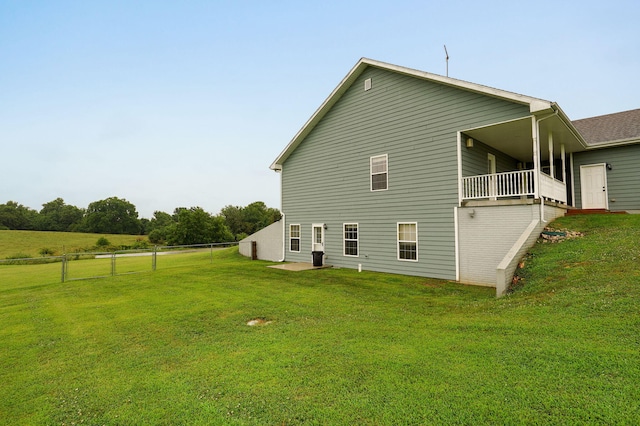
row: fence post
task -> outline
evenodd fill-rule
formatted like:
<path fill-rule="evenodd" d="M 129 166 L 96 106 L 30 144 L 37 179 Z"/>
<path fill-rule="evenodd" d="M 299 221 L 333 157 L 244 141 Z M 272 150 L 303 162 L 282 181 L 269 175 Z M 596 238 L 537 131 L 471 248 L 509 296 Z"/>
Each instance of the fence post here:
<path fill-rule="evenodd" d="M 65 276 L 66 258 L 66 253 L 62 258 L 62 262 L 61 282 L 64 283 L 65 281 Z"/>
<path fill-rule="evenodd" d="M 152 257 L 152 271 L 154 271 L 156 270 L 156 266 L 157 258 L 156 260 L 157 252 L 157 245 L 154 245 L 154 247 Z"/>
<path fill-rule="evenodd" d="M 210 246 L 210 262 L 212 265 L 213 261 L 213 243 L 211 243 Z"/>

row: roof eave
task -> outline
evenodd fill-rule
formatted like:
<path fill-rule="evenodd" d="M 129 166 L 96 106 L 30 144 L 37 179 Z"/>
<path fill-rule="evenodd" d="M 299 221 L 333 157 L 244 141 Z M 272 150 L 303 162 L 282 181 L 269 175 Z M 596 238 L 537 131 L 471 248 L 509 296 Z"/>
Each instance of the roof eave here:
<path fill-rule="evenodd" d="M 587 149 L 589 146 L 585 139 L 572 123 L 572 122 L 566 114 L 557 103 L 553 102 L 551 105 L 552 109 L 557 112 L 560 118 L 567 127 L 568 129 L 574 136 L 578 142 L 582 147 L 582 148 Z"/>
<path fill-rule="evenodd" d="M 640 138 L 626 138 L 628 139 L 623 139 L 611 141 L 593 143 L 586 146 L 587 150 L 600 149 L 628 145 L 636 144 L 640 144 Z"/>
<path fill-rule="evenodd" d="M 363 71 L 368 65 L 366 59 L 362 58 L 350 71 L 336 87 L 309 119 L 302 127 L 285 148 L 271 165 L 270 169 L 277 171 L 282 169 L 282 165 L 284 162 L 300 143 L 311 131 L 324 116 L 328 111 L 339 99 L 344 92 L 348 89 L 351 84 Z"/>

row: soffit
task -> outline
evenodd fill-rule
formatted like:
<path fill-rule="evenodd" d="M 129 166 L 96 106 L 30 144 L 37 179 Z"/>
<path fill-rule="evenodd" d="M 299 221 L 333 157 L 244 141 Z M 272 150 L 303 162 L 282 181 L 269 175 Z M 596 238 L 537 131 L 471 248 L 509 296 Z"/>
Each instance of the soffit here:
<path fill-rule="evenodd" d="M 532 162 L 533 155 L 532 116 L 526 118 L 463 131 L 464 134 L 498 150 L 522 162 Z M 564 144 L 566 153 L 581 151 L 585 148 L 579 137 L 570 125 L 569 127 L 560 116 L 554 114 L 539 122 L 541 160 L 548 160 L 549 156 L 548 141 L 551 132 L 554 148 L 554 156 L 560 156 L 561 144 Z"/>

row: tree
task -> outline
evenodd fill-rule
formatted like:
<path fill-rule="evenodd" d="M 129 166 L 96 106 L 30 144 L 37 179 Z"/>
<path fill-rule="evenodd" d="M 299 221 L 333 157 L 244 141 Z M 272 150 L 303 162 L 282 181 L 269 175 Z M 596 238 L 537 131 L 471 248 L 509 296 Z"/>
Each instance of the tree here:
<path fill-rule="evenodd" d="M 37 229 L 49 231 L 72 231 L 74 227 L 80 224 L 84 215 L 84 211 L 77 207 L 71 205 L 67 205 L 62 198 L 56 198 L 55 200 L 45 203 L 40 211 L 37 225 Z"/>
<path fill-rule="evenodd" d="M 145 233 L 147 233 L 150 243 L 159 244 L 166 242 L 168 236 L 172 231 L 176 223 L 176 218 L 169 214 L 161 211 L 155 211 L 153 217 L 146 226 Z"/>
<path fill-rule="evenodd" d="M 243 215 L 245 223 L 250 223 L 247 234 L 253 233 L 263 228 L 280 219 L 281 217 L 279 210 L 272 208 L 268 208 L 264 202 L 258 201 L 248 205 L 244 208 Z"/>
<path fill-rule="evenodd" d="M 219 216 L 212 216 L 199 207 L 193 207 L 188 209 L 184 208 L 180 208 L 176 209 L 174 216 L 177 220 L 174 225 L 169 225 L 167 231 L 167 243 L 173 245 L 180 245 L 201 244 L 217 242 L 227 242 L 233 240 L 233 236 L 225 223 L 223 218 Z"/>
<path fill-rule="evenodd" d="M 137 235 L 141 233 L 141 226 L 135 206 L 126 200 L 115 197 L 111 197 L 104 200 L 97 201 L 89 204 L 84 217 L 82 225 L 82 231 L 87 232 Z"/>
<path fill-rule="evenodd" d="M 5 228 L 13 230 L 30 230 L 35 229 L 36 222 L 38 217 L 38 212 L 25 206 L 13 201 L 7 201 L 7 204 L 0 204 L 0 229 Z"/>
<path fill-rule="evenodd" d="M 148 227 L 148 231 L 150 232 L 156 229 L 160 229 L 175 223 L 175 218 L 171 215 L 165 212 L 159 211 L 154 211 L 154 215 L 149 222 Z"/>
<path fill-rule="evenodd" d="M 242 213 L 242 207 L 229 205 L 221 209 L 221 214 L 224 218 L 226 224 L 234 235 L 238 235 L 245 232 L 244 230 L 245 228 L 244 219 Z"/>
<path fill-rule="evenodd" d="M 221 215 L 225 218 L 225 222 L 237 239 L 241 239 L 243 236 L 251 234 L 267 226 L 281 218 L 281 214 L 279 210 L 274 208 L 268 208 L 264 202 L 258 201 L 243 207 L 228 205 L 221 210 Z"/>

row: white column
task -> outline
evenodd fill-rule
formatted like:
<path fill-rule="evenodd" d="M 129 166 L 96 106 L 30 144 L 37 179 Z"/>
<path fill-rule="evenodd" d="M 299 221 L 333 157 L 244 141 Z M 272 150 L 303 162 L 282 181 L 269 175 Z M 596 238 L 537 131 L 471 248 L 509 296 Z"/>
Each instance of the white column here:
<path fill-rule="evenodd" d="M 536 199 L 540 198 L 540 193 L 539 189 L 540 183 L 539 175 L 540 169 L 539 144 L 538 135 L 538 124 L 536 120 L 535 116 L 531 116 L 532 124 L 532 131 L 533 153 L 533 159 L 534 181 L 534 198 Z"/>
<path fill-rule="evenodd" d="M 562 182 L 566 184 L 566 158 L 565 147 L 564 143 L 562 144 L 561 145 L 561 151 L 562 171 Z"/>
<path fill-rule="evenodd" d="M 554 156 L 553 137 L 553 133 L 549 130 L 548 135 L 549 154 L 550 172 L 550 176 L 555 179 L 554 168 Z"/>

